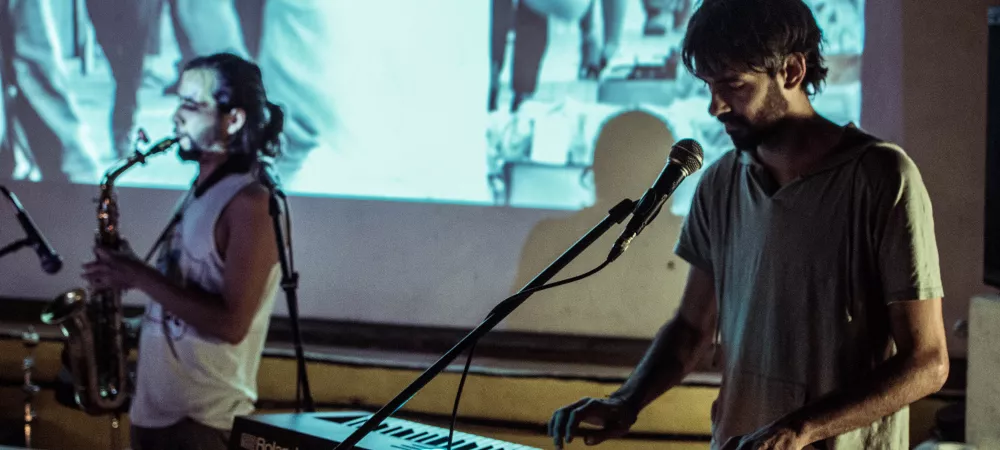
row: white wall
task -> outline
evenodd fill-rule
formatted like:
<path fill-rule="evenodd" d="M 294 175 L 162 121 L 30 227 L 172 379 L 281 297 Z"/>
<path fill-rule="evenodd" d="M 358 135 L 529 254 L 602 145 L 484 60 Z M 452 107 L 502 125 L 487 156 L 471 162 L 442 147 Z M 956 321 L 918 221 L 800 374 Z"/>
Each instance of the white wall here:
<path fill-rule="evenodd" d="M 983 246 L 986 128 L 987 6 L 1000 4 L 995 0 L 905 0 L 902 13 L 904 51 L 902 60 L 903 118 L 906 148 L 920 168 L 932 199 L 946 297 L 944 303 L 945 323 L 950 329 L 958 319 L 968 318 L 970 298 L 985 291 L 997 291 L 983 286 Z M 967 342 L 963 340 L 949 335 L 953 355 L 964 355 Z"/>

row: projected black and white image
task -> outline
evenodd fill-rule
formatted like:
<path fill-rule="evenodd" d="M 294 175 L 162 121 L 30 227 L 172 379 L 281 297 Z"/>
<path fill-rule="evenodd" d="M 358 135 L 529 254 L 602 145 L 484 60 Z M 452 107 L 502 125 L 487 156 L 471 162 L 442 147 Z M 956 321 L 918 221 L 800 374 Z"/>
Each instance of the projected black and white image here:
<path fill-rule="evenodd" d="M 592 204 L 593 188 L 587 176 L 596 136 L 606 118 L 627 109 L 642 109 L 662 118 L 676 139 L 693 138 L 703 144 L 707 165 L 733 146 L 721 124 L 708 114 L 709 94 L 704 83 L 690 75 L 681 63 L 680 47 L 690 15 L 697 6 L 697 0 L 594 0 L 590 1 L 492 0 L 490 89 L 486 104 L 490 112 L 489 141 L 491 189 L 498 203 L 518 206 L 580 208 Z M 860 65 L 863 41 L 863 0 L 807 0 L 823 30 L 830 73 L 827 86 L 813 101 L 819 112 L 837 123 L 859 122 L 861 102 Z M 671 210 L 680 216 L 687 213 L 699 171 L 675 191 Z"/>
<path fill-rule="evenodd" d="M 97 183 L 101 174 L 120 157 L 148 144 L 135 141 L 140 127 L 154 141 L 170 135 L 177 101 L 174 88 L 181 66 L 196 55 L 229 50 L 259 62 L 270 99 L 286 109 L 286 142 L 276 168 L 290 194 L 575 210 L 593 204 L 594 186 L 589 172 L 597 134 L 606 118 L 624 110 L 640 108 L 663 118 L 675 137 L 699 139 L 710 162 L 731 146 L 721 126 L 708 113 L 708 93 L 702 82 L 688 75 L 679 59 L 679 45 L 697 0 L 395 0 L 368 2 L 347 0 L 0 0 L 0 76 L 5 94 L 0 109 L 0 169 L 5 177 L 43 182 Z M 820 112 L 836 122 L 860 121 L 860 66 L 863 38 L 863 0 L 809 0 L 824 32 L 831 78 L 815 103 Z M 161 156 L 123 178 L 121 186 L 187 188 L 196 168 L 170 156 Z M 673 211 L 683 215 L 695 182 L 687 182 L 674 194 Z"/>

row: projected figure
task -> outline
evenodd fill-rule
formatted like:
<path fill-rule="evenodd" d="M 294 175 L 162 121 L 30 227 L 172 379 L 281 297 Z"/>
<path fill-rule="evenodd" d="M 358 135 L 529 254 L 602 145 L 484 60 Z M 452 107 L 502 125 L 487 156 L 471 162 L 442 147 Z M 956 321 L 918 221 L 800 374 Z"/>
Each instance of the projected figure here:
<path fill-rule="evenodd" d="M 259 60 L 264 76 L 264 81 L 272 98 L 286 109 L 285 141 L 282 157 L 277 162 L 278 170 L 286 181 L 293 182 L 309 153 L 319 145 L 320 130 L 337 126 L 331 103 L 335 101 L 328 93 L 330 80 L 316 74 L 322 73 L 326 57 L 323 53 L 332 42 L 323 30 L 328 26 L 325 12 L 330 6 L 314 0 L 268 0 L 264 7 L 264 32 L 262 36 Z"/>
<path fill-rule="evenodd" d="M 87 9 L 94 27 L 95 35 L 109 64 L 115 84 L 114 100 L 112 107 L 110 126 L 112 152 L 119 157 L 131 152 L 131 135 L 135 125 L 137 109 L 137 94 L 142 84 L 144 60 L 148 45 L 160 28 L 160 22 L 164 9 L 164 4 L 168 2 L 180 57 L 178 68 L 198 54 L 204 55 L 227 51 L 246 57 L 247 53 L 240 29 L 240 25 L 231 0 L 87 0 Z M 166 91 L 172 93 L 177 86 L 169 86 Z"/>
<path fill-rule="evenodd" d="M 487 203 L 483 126 L 487 113 L 481 106 L 487 87 L 485 59 L 488 38 L 480 25 L 488 20 L 488 3 L 464 0 L 359 2 L 316 0 L 268 0 L 265 7 L 264 28 L 259 59 L 269 95 L 288 112 L 288 152 L 277 163 L 288 188 L 297 192 L 381 198 L 401 198 L 427 202 L 458 201 Z"/>
<path fill-rule="evenodd" d="M 197 179 L 179 206 L 181 219 L 171 228 L 155 269 L 146 266 L 129 248 L 119 252 L 95 247 L 96 260 L 85 264 L 83 276 L 93 288 L 139 289 L 150 297 L 141 325 L 135 396 L 131 401 L 132 447 L 138 450 L 189 448 L 225 450 L 234 416 L 252 413 L 257 396 L 256 375 L 281 274 L 269 208 L 270 193 L 258 178 L 263 158 L 276 155 L 284 119 L 279 108 L 267 100 L 257 66 L 233 54 L 218 54 L 194 59 L 184 68 L 178 90 L 180 104 L 173 117 L 181 157 L 198 165 Z"/>
<path fill-rule="evenodd" d="M 616 54 L 620 45 L 624 23 L 626 0 L 592 0 L 587 12 L 580 22 L 580 30 L 582 39 L 581 48 L 580 78 L 593 80 L 597 80 Z M 600 16 L 603 29 L 599 40 L 597 31 L 598 15 L 596 10 L 600 6 Z"/>
<path fill-rule="evenodd" d="M 680 221 L 664 212 L 642 237 L 634 242 L 619 260 L 591 278 L 554 289 L 543 299 L 528 301 L 506 320 L 510 329 L 528 329 L 541 323 L 546 324 L 546 330 L 556 333 L 620 336 L 623 329 L 631 337 L 648 338 L 676 309 L 685 271 L 672 269 L 673 263 L 665 260 L 673 245 L 671 240 L 659 238 L 679 232 Z M 523 245 L 512 292 L 519 290 L 603 218 L 614 205 L 626 198 L 636 200 L 656 179 L 675 139 L 665 121 L 649 113 L 636 110 L 616 114 L 605 121 L 598 134 L 594 147 L 592 182 L 596 198 L 590 207 L 541 221 L 533 228 Z M 561 272 L 567 274 L 580 274 L 599 265 L 613 246 L 620 230 L 614 229 L 603 236 Z"/>
<path fill-rule="evenodd" d="M 490 59 L 491 63 L 490 88 L 488 104 L 488 111 L 497 110 L 501 84 L 500 80 L 506 58 L 509 32 L 513 31 L 514 38 L 511 73 L 511 84 L 513 95 L 510 110 L 517 111 L 522 103 L 533 95 L 537 89 L 542 61 L 547 49 L 549 36 L 549 14 L 569 14 L 579 9 L 574 3 L 588 5 L 578 23 L 580 31 L 580 62 L 578 71 L 581 78 L 596 79 L 616 51 L 620 43 L 625 0 L 539 0 L 532 2 L 508 0 L 492 0 Z M 603 26 L 602 41 L 597 38 L 597 7 L 599 2 Z"/>
<path fill-rule="evenodd" d="M 115 86 L 111 107 L 110 134 L 111 153 L 117 157 L 125 156 L 132 151 L 131 138 L 138 111 L 137 97 L 143 82 L 145 57 L 150 44 L 161 45 L 158 37 L 164 4 L 168 4 L 181 58 L 178 63 L 178 69 L 197 54 L 208 54 L 229 51 L 245 57 L 247 53 L 240 30 L 240 26 L 231 0 L 87 0 L 87 9 L 97 40 L 109 65 Z M 166 92 L 173 93 L 176 87 L 172 81 Z"/>
<path fill-rule="evenodd" d="M 53 20 L 50 0 L 0 0 L 0 83 L 4 94 L 0 100 L 0 136 L 4 145 L 0 149 L 4 154 L 5 166 L 1 169 L 9 175 L 22 154 L 27 170 L 18 169 L 13 175 L 20 178 L 34 178 L 37 170 L 43 180 L 61 182 L 93 182 L 99 176 L 95 156 L 87 144 L 77 107 L 69 90 L 66 70 L 62 62 L 63 52 L 57 40 L 57 31 Z"/>
<path fill-rule="evenodd" d="M 510 29 L 514 29 L 514 44 L 511 81 L 514 92 L 510 110 L 516 111 L 523 100 L 534 92 L 536 88 L 539 68 L 545 49 L 548 37 L 548 18 L 523 4 L 518 4 L 515 9 L 513 0 L 492 0 L 490 61 L 491 65 L 488 107 L 489 111 L 497 110 L 500 87 L 500 79 L 505 60 Z"/>
<path fill-rule="evenodd" d="M 92 23 L 97 42 L 100 46 L 108 62 L 115 85 L 111 110 L 110 133 L 112 154 L 116 157 L 123 157 L 132 151 L 132 131 L 135 125 L 138 104 L 137 95 L 143 80 L 144 59 L 151 30 L 158 29 L 156 25 L 163 10 L 161 0 L 87 0 L 87 10 Z"/>
<path fill-rule="evenodd" d="M 669 33 L 675 33 L 683 28 L 686 23 L 691 10 L 691 4 L 692 0 L 644 0 L 642 1 L 646 16 L 646 20 L 644 26 L 644 34 L 650 36 L 658 36 L 665 35 Z"/>
<path fill-rule="evenodd" d="M 586 398 L 555 411 L 549 429 L 557 448 L 578 435 L 581 422 L 599 426 L 585 435 L 588 444 L 623 436 L 636 421 L 639 412 L 689 375 L 713 348 L 713 364 L 722 375 L 721 391 L 712 406 L 712 449 L 909 449 L 909 404 L 941 389 L 948 376 L 948 355 L 941 307 L 942 287 L 931 202 L 917 167 L 901 148 L 862 131 L 852 123 L 833 123 L 814 108 L 811 94 L 821 89 L 828 74 L 821 47 L 822 33 L 812 12 L 802 0 L 714 0 L 702 2 L 690 20 L 683 48 L 685 68 L 704 80 L 711 94 L 705 107 L 722 123 L 735 148 L 705 168 L 673 252 L 690 264 L 677 314 L 659 330 L 642 361 L 622 386 L 605 398 Z M 625 291 L 602 300 L 609 305 L 632 300 Z M 664 280 L 630 274 L 634 282 L 661 285 Z M 655 234 L 638 238 L 667 240 Z"/>
<path fill-rule="evenodd" d="M 168 3 L 175 35 L 181 58 L 176 67 L 181 68 L 189 61 L 199 55 L 206 55 L 221 52 L 230 52 L 245 58 L 249 56 L 239 16 L 234 4 L 235 0 L 146 0 L 155 2 Z M 167 87 L 167 93 L 174 93 L 176 86 Z"/>

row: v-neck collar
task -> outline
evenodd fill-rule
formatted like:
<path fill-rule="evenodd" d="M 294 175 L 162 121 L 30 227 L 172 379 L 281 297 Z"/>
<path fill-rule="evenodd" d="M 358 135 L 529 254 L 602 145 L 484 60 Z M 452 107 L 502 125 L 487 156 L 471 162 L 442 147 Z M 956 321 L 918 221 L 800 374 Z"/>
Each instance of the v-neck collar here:
<path fill-rule="evenodd" d="M 820 173 L 836 168 L 857 158 L 866 147 L 863 143 L 874 141 L 873 137 L 857 128 L 854 123 L 849 123 L 844 127 L 844 131 L 840 139 L 833 149 L 808 172 L 791 180 L 783 186 L 778 183 L 764 165 L 759 161 L 755 150 L 738 150 L 738 160 L 741 165 L 746 166 L 750 175 L 768 198 L 774 198 L 779 194 L 789 188 Z"/>

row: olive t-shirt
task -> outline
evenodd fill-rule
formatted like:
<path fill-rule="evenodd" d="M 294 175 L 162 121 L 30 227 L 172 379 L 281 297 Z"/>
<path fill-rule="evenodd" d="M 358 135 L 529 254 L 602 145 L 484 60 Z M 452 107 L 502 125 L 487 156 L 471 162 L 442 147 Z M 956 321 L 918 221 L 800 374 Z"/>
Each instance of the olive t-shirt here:
<path fill-rule="evenodd" d="M 705 170 L 675 250 L 682 259 L 713 274 L 719 309 L 717 337 L 723 381 L 719 396 L 713 407 L 713 448 L 720 446 L 730 437 L 748 434 L 827 393 L 862 379 L 893 353 L 887 306 L 893 302 L 939 298 L 943 296 L 930 200 L 916 165 L 898 146 L 879 140 L 848 124 L 839 144 L 809 173 L 780 187 L 751 151 L 732 150 Z M 908 412 L 907 408 L 867 426 L 815 445 L 829 449 L 908 449 Z"/>

